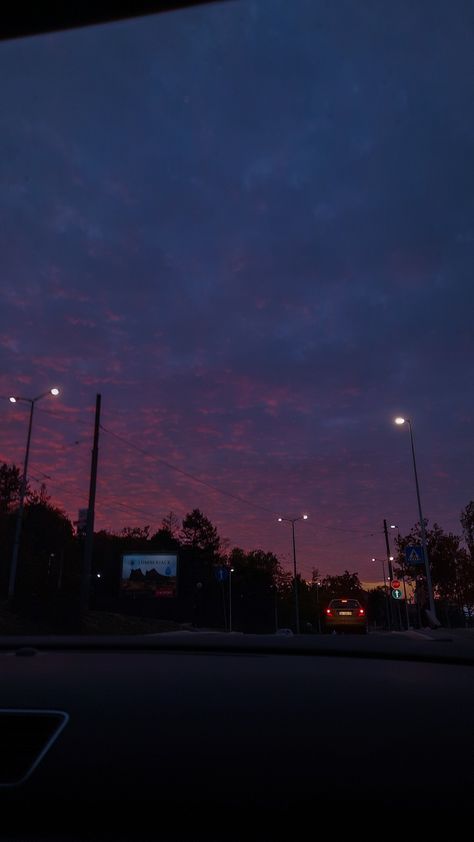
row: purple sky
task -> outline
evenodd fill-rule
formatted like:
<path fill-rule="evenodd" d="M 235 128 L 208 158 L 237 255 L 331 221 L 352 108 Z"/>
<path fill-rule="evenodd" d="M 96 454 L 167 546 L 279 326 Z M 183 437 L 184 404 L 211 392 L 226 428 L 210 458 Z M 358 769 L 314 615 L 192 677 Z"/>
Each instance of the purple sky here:
<path fill-rule="evenodd" d="M 56 384 L 62 397 L 41 400 L 35 416 L 30 467 L 33 487 L 44 478 L 53 498 L 74 520 L 87 501 L 95 394 L 102 393 L 102 432 L 95 528 L 151 524 L 153 530 L 171 508 L 180 516 L 199 506 L 232 545 L 276 551 L 285 566 L 291 561 L 291 530 L 275 518 L 309 512 L 309 521 L 297 525 L 298 562 L 303 575 L 357 570 L 365 581 L 381 576 L 369 558 L 384 555 L 383 517 L 408 531 L 418 517 L 407 427 L 395 428 L 391 418 L 402 412 L 413 420 L 425 517 L 458 532 L 460 511 L 473 497 L 474 220 L 474 6 L 469 2 L 261 1 L 196 8 L 145 19 L 0 44 L 2 106 L 0 114 L 1 188 L 0 394 L 34 396 Z M 0 402 L 0 460 L 22 464 L 27 430 L 27 406 Z M 226 496 L 163 465 L 164 461 L 234 496 Z"/>

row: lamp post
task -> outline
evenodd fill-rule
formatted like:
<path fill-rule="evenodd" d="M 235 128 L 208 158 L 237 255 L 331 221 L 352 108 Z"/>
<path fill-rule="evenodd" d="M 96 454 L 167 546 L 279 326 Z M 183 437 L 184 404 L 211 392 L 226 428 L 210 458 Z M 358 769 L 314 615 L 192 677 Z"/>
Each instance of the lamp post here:
<path fill-rule="evenodd" d="M 390 629 L 389 611 L 388 606 L 387 588 L 385 570 L 385 564 L 384 559 L 378 559 L 374 557 L 372 559 L 373 562 L 381 561 L 382 567 L 383 578 L 385 595 L 386 619 L 388 628 Z"/>
<path fill-rule="evenodd" d="M 318 578 L 315 583 L 316 587 L 316 601 L 317 611 L 318 629 L 318 633 L 321 634 L 321 619 L 320 615 L 319 598 L 319 588 L 321 584 L 321 582 Z"/>
<path fill-rule="evenodd" d="M 9 399 L 12 404 L 22 401 L 30 404 L 30 414 L 26 448 L 24 462 L 22 480 L 20 490 L 20 498 L 16 521 L 14 541 L 10 569 L 8 592 L 8 599 L 13 600 L 15 590 L 16 574 L 20 541 L 27 481 L 27 473 L 30 447 L 34 410 L 36 403 L 41 399 L 49 395 L 57 396 L 59 393 L 59 388 L 53 388 L 48 391 L 43 393 L 32 399 L 18 396 L 11 396 Z"/>
<path fill-rule="evenodd" d="M 419 486 L 415 454 L 413 433 L 411 420 L 401 417 L 397 417 L 394 424 L 401 425 L 407 423 L 409 428 L 415 481 L 420 523 L 423 552 L 430 610 L 435 623 L 437 623 L 433 593 L 432 583 L 427 548 L 426 540 L 425 523 L 422 511 Z"/>
<path fill-rule="evenodd" d="M 296 518 L 289 518 L 279 517 L 278 522 L 287 522 L 291 524 L 292 528 L 293 563 L 294 573 L 294 589 L 295 611 L 295 621 L 296 633 L 299 634 L 300 630 L 299 604 L 298 597 L 297 575 L 296 560 L 295 535 L 295 523 L 301 520 L 307 520 L 309 515 L 305 514 Z"/>
<path fill-rule="evenodd" d="M 407 630 L 409 630 L 410 626 L 408 607 L 407 596 L 406 586 L 405 573 L 402 566 L 402 579 L 404 590 L 405 607 L 406 611 L 406 616 Z M 390 527 L 392 529 L 397 529 L 398 533 L 398 538 L 400 538 L 400 531 L 399 527 L 395 524 L 391 524 Z"/>
<path fill-rule="evenodd" d="M 234 571 L 234 567 L 230 567 L 229 572 L 229 632 L 232 632 L 232 575 Z"/>

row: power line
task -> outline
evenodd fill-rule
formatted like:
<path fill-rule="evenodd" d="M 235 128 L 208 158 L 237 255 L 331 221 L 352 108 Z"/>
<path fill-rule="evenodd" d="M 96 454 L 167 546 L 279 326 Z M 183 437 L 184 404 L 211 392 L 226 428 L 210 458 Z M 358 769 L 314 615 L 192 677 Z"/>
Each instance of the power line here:
<path fill-rule="evenodd" d="M 273 516 L 278 517 L 281 513 L 237 495 L 222 489 L 172 464 L 135 444 L 135 443 L 105 427 L 101 424 L 102 430 L 143 455 L 150 456 L 157 462 L 195 482 L 199 483 L 222 495 L 229 497 L 254 508 L 267 512 Z M 325 527 L 318 524 L 317 529 L 321 528 L 330 531 L 339 533 L 346 532 L 354 536 L 373 537 L 375 533 L 359 532 L 355 530 L 336 527 Z M 313 522 L 309 521 L 310 526 L 316 526 Z"/>
<path fill-rule="evenodd" d="M 281 513 L 255 502 L 225 490 L 157 456 L 148 450 L 142 448 L 126 438 L 112 431 L 101 424 L 101 429 L 129 447 L 161 464 L 192 481 L 201 484 L 215 492 L 258 510 L 266 512 L 277 518 Z M 344 532 L 355 537 L 375 537 L 380 532 L 364 532 L 353 529 L 341 527 L 329 527 L 309 520 L 309 525 L 313 527 L 338 534 Z M 54 416 L 59 420 L 71 423 L 90 424 L 86 420 L 59 415 L 58 409 L 49 410 L 39 406 L 38 411 Z M 83 443 L 85 439 L 79 439 L 61 447 L 65 450 Z M 135 507 L 135 511 L 139 511 L 151 518 L 151 514 Z M 333 546 L 334 543 L 323 545 L 326 547 Z M 127 504 L 121 504 L 125 509 Z"/>
<path fill-rule="evenodd" d="M 128 446 L 147 456 L 150 456 L 157 462 L 195 482 L 199 483 L 218 493 L 236 500 L 253 508 L 257 508 L 277 517 L 278 513 L 266 507 L 224 490 L 168 462 L 119 435 L 101 425 L 101 429 L 105 432 L 114 437 Z"/>

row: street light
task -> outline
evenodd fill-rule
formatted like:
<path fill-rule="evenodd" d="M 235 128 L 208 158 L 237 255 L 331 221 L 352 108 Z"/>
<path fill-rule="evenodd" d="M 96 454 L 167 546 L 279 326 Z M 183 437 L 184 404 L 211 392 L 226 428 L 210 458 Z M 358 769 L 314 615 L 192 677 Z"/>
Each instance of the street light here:
<path fill-rule="evenodd" d="M 18 396 L 11 396 L 9 399 L 11 403 L 16 403 L 22 401 L 30 404 L 30 414 L 26 448 L 24 462 L 19 504 L 17 515 L 13 548 L 11 561 L 8 592 L 8 600 L 13 599 L 15 590 L 16 574 L 20 540 L 27 480 L 27 472 L 30 446 L 34 409 L 37 402 L 44 397 L 51 395 L 55 396 L 59 395 L 59 389 L 54 387 L 32 399 Z"/>
<path fill-rule="evenodd" d="M 318 629 L 318 633 L 321 634 L 321 619 L 320 615 L 319 598 L 319 589 L 321 585 L 321 581 L 319 579 L 315 581 L 316 589 L 316 599 L 317 611 Z"/>
<path fill-rule="evenodd" d="M 417 498 L 421 531 L 422 543 L 426 577 L 429 600 L 430 610 L 434 623 L 439 626 L 436 616 L 431 576 L 427 548 L 425 527 L 425 523 L 422 511 L 417 470 L 416 463 L 412 425 L 411 420 L 398 416 L 395 420 L 395 424 L 400 425 L 407 423 L 409 428 L 415 480 Z"/>
<path fill-rule="evenodd" d="M 234 571 L 234 567 L 230 567 L 229 572 L 229 632 L 232 632 L 232 575 Z"/>
<path fill-rule="evenodd" d="M 306 514 L 296 518 L 278 517 L 278 521 L 291 523 L 292 529 L 293 560 L 294 572 L 294 588 L 295 610 L 295 619 L 296 633 L 299 634 L 300 630 L 299 604 L 298 597 L 297 575 L 296 564 L 295 532 L 294 524 L 298 521 L 308 519 L 308 515 Z"/>

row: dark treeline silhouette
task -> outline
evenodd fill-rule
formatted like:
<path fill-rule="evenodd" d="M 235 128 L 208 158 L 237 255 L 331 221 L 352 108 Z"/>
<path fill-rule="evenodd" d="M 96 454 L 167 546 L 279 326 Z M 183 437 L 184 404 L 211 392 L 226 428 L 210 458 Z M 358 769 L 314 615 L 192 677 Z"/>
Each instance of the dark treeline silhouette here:
<path fill-rule="evenodd" d="M 119 532 L 98 531 L 94 536 L 89 607 L 93 609 L 170 620 L 203 628 L 228 629 L 230 624 L 230 589 L 232 593 L 232 629 L 245 632 L 271 632 L 279 628 L 295 628 L 295 606 L 292 574 L 283 569 L 277 556 L 262 549 L 246 551 L 237 547 L 232 548 L 202 511 L 196 508 L 181 520 L 170 511 L 155 532 L 149 526 L 125 527 Z M 27 486 L 14 604 L 20 610 L 48 621 L 52 632 L 77 630 L 79 621 L 79 597 L 85 536 L 51 500 L 44 484 L 37 493 Z M 444 625 L 460 624 L 474 609 L 474 505 L 471 501 L 461 514 L 462 536 L 446 533 L 436 523 L 431 530 L 426 523 L 427 544 L 439 617 Z M 298 576 L 301 632 L 317 632 L 324 629 L 324 611 L 330 599 L 341 596 L 358 598 L 367 608 L 370 623 L 382 626 L 387 623 L 387 593 L 381 587 L 365 593 L 356 571 L 323 578 L 315 568 L 310 582 Z M 124 592 L 121 586 L 122 555 L 131 553 L 178 554 L 178 584 L 176 598 L 145 596 Z M 7 598 L 10 563 L 21 484 L 21 471 L 14 465 L 2 464 L 0 468 L 0 593 L 3 600 Z M 418 523 L 407 536 L 398 536 L 395 574 L 416 592 L 417 606 L 411 608 L 410 622 L 421 622 L 426 596 L 422 571 L 406 565 L 404 551 L 406 545 L 419 544 L 421 539 Z M 392 609 L 392 621 L 402 622 L 403 605 Z"/>

